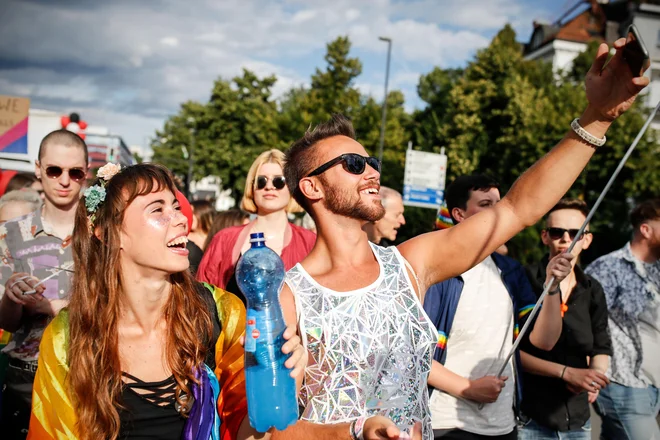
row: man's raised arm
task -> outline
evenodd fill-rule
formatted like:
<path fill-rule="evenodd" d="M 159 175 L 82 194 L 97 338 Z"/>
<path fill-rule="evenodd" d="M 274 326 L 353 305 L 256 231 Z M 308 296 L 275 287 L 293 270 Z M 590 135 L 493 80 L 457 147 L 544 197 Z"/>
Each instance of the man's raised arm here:
<path fill-rule="evenodd" d="M 478 263 L 523 229 L 534 224 L 557 203 L 570 188 L 594 153 L 595 148 L 579 136 L 571 129 L 551 151 L 532 166 L 517 180 L 508 193 L 495 207 L 476 214 L 450 229 L 428 233 L 414 238 L 400 245 L 399 249 L 416 271 L 422 284 L 422 293 L 433 284 L 464 272 Z M 622 56 L 625 39 L 619 39 L 613 44 L 617 52 L 605 66 L 609 49 L 606 44 L 601 44 L 593 64 L 585 79 L 586 93 L 589 104 L 579 120 L 580 126 L 595 138 L 603 138 L 612 122 L 630 107 L 638 94 L 650 81 L 645 77 L 634 77 Z"/>

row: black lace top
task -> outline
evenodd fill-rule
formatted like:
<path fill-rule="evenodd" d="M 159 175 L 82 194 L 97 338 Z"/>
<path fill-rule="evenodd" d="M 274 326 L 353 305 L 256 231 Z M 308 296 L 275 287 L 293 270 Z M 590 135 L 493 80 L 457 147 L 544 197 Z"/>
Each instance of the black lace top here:
<path fill-rule="evenodd" d="M 186 420 L 181 417 L 175 407 L 175 391 L 176 383 L 173 376 L 159 382 L 145 382 L 127 373 L 122 373 L 125 380 L 125 385 L 122 395 L 123 402 L 125 409 L 120 410 L 121 429 L 119 439 L 166 439 L 177 440 L 181 439 Z"/>
<path fill-rule="evenodd" d="M 124 408 L 119 408 L 120 424 L 120 439 L 141 440 L 151 439 L 174 440 L 181 439 L 185 424 L 185 420 L 176 409 L 175 391 L 176 383 L 173 376 L 158 382 L 145 382 L 127 373 L 122 372 L 125 384 L 122 394 L 122 401 Z M 215 368 L 215 344 L 221 332 L 221 325 L 218 318 L 218 314 L 212 294 L 201 284 L 196 284 L 196 291 L 202 296 L 213 321 L 213 336 L 209 342 L 205 362 L 213 371 Z"/>

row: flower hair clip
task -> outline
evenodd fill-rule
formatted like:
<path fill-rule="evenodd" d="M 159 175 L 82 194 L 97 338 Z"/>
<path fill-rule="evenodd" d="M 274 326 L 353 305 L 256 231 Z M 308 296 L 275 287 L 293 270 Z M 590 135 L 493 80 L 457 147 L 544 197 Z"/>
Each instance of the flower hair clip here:
<path fill-rule="evenodd" d="M 85 201 L 85 206 L 88 213 L 88 222 L 90 229 L 93 227 L 96 217 L 96 211 L 106 197 L 106 193 L 105 186 L 110 179 L 120 172 L 121 168 L 119 164 L 109 163 L 98 169 L 97 176 L 100 179 L 99 184 L 94 185 L 86 189 L 84 193 Z"/>

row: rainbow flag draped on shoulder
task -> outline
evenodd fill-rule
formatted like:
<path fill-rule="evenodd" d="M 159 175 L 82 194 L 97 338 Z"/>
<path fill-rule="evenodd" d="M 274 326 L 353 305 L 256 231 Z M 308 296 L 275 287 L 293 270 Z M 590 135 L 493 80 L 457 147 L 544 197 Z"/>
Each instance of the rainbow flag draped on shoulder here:
<path fill-rule="evenodd" d="M 221 289 L 206 285 L 213 295 L 217 308 L 222 330 L 216 345 L 216 368 L 214 372 L 205 366 L 205 371 L 200 372 L 202 377 L 201 386 L 197 386 L 192 390 L 196 400 L 185 427 L 183 436 L 184 440 L 234 440 L 242 421 L 247 413 L 247 404 L 245 392 L 244 359 L 242 346 L 240 340 L 245 328 L 245 309 L 241 301 L 235 296 Z M 38 368 L 34 384 L 32 410 L 28 440 L 64 440 L 77 439 L 75 411 L 66 384 L 66 378 L 68 373 L 67 350 L 69 335 L 68 311 L 65 309 L 54 319 L 44 332 L 40 347 Z"/>

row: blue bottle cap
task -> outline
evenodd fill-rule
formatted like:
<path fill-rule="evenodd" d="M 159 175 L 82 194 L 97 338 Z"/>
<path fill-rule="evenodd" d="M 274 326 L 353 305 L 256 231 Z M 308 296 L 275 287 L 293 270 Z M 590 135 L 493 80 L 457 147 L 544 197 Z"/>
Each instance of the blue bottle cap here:
<path fill-rule="evenodd" d="M 259 242 L 263 242 L 265 241 L 264 234 L 263 232 L 259 232 L 255 233 L 251 233 L 250 236 L 250 242 L 253 243 Z"/>

